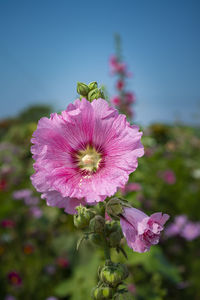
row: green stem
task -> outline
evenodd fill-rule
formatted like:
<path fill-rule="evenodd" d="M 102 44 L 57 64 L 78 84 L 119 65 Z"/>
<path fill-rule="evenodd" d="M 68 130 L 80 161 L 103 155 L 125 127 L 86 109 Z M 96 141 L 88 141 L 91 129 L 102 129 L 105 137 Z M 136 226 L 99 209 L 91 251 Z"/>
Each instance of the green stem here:
<path fill-rule="evenodd" d="M 106 240 L 105 239 L 104 249 L 104 253 L 106 261 L 107 260 L 111 260 L 110 253 L 110 249 L 108 245 Z"/>

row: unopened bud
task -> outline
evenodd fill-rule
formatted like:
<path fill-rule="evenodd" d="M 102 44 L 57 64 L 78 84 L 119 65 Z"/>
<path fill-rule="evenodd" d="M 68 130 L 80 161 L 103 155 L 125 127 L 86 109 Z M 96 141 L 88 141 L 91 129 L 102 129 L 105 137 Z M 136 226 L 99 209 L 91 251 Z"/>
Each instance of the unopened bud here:
<path fill-rule="evenodd" d="M 94 234 L 90 234 L 90 241 L 94 244 L 98 246 L 102 246 L 104 244 L 104 240 L 103 242 L 101 235 L 97 233 L 92 233 Z"/>
<path fill-rule="evenodd" d="M 95 207 L 95 211 L 96 211 L 98 215 L 100 215 L 104 217 L 105 215 L 105 206 L 104 202 L 99 202 Z"/>
<path fill-rule="evenodd" d="M 113 289 L 111 287 L 105 286 L 101 286 L 103 287 L 95 287 L 92 291 L 92 298 L 96 300 L 101 300 L 112 299 L 113 295 Z"/>
<path fill-rule="evenodd" d="M 128 272 L 126 266 L 123 265 L 118 263 L 119 264 L 115 264 L 113 263 L 112 265 L 103 267 L 100 273 L 100 278 L 104 283 L 109 285 L 113 287 L 115 287 L 121 283 L 128 275 L 127 276 Z"/>
<path fill-rule="evenodd" d="M 88 100 L 91 101 L 95 99 L 102 98 L 104 98 L 104 94 L 103 93 L 100 89 L 96 88 L 97 89 L 93 89 L 89 92 L 88 96 Z"/>
<path fill-rule="evenodd" d="M 87 96 L 89 92 L 89 88 L 86 84 L 79 82 L 77 84 L 77 90 L 78 94 L 80 94 L 82 96 Z"/>
<path fill-rule="evenodd" d="M 96 215 L 90 222 L 90 229 L 91 231 L 96 233 L 100 233 L 104 231 L 105 224 L 105 220 L 102 216 L 98 215 Z"/>
<path fill-rule="evenodd" d="M 123 210 L 123 207 L 120 199 L 116 198 L 113 198 L 109 200 L 106 206 L 106 210 L 109 216 L 113 218 L 113 219 L 117 219 L 117 220 L 119 219 L 119 215 L 122 214 Z"/>
<path fill-rule="evenodd" d="M 97 82 L 94 81 L 94 82 L 89 83 L 88 86 L 90 92 L 92 90 L 98 88 L 98 86 Z"/>
<path fill-rule="evenodd" d="M 77 215 L 74 215 L 74 224 L 77 228 L 81 229 L 86 227 L 88 226 L 91 219 L 94 215 L 90 210 L 85 207 L 81 205 L 77 207 L 76 208 L 76 209 L 78 213 Z"/>
<path fill-rule="evenodd" d="M 114 248 L 120 245 L 121 240 L 123 236 L 121 233 L 122 232 L 117 231 L 116 232 L 112 232 L 109 237 L 109 246 L 113 248 Z"/>

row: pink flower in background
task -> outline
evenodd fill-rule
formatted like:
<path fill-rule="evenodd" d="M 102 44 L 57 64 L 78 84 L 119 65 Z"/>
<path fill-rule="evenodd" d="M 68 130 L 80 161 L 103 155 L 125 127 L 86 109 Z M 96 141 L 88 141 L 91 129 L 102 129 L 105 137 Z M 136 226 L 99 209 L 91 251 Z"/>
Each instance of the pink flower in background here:
<path fill-rule="evenodd" d="M 69 261 L 65 258 L 62 257 L 58 257 L 56 261 L 58 266 L 60 266 L 62 268 L 67 268 L 69 265 Z"/>
<path fill-rule="evenodd" d="M 140 191 L 141 189 L 141 185 L 138 183 L 129 183 L 122 189 L 121 189 L 123 194 L 127 194 L 125 193 L 135 191 Z"/>
<path fill-rule="evenodd" d="M 16 224 L 15 221 L 14 221 L 11 219 L 3 219 L 0 224 L 2 224 L 0 225 L 4 228 L 11 228 L 15 227 Z"/>
<path fill-rule="evenodd" d="M 182 237 L 189 241 L 193 240 L 200 236 L 200 222 L 193 222 L 189 221 L 184 227 L 181 233 L 180 234 Z"/>
<path fill-rule="evenodd" d="M 130 104 L 135 103 L 135 95 L 134 94 L 130 92 L 126 92 L 124 96 L 124 99 L 126 104 Z"/>
<path fill-rule="evenodd" d="M 162 176 L 163 180 L 168 184 L 170 185 L 175 184 L 176 180 L 176 177 L 173 171 L 171 170 L 167 170 L 163 172 L 161 176 Z"/>
<path fill-rule="evenodd" d="M 115 96 L 111 98 L 111 103 L 115 105 L 115 106 L 119 106 L 121 103 L 121 98 L 119 96 Z"/>
<path fill-rule="evenodd" d="M 128 124 L 125 115 L 121 115 L 103 99 L 97 99 L 90 103 L 85 99 L 76 101 L 68 106 L 66 110 L 59 115 L 55 113 L 51 115 L 50 119 L 44 117 L 39 121 L 37 129 L 33 135 L 32 143 L 34 144 L 31 149 L 35 162 L 34 166 L 35 172 L 31 178 L 33 184 L 37 190 L 42 193 L 42 198 L 46 199 L 48 205 L 61 207 L 70 213 L 75 213 L 75 207 L 82 203 L 94 204 L 96 202 L 103 201 L 107 196 L 111 196 L 116 192 L 119 187 L 123 188 L 129 178 L 129 174 L 137 168 L 137 159 L 142 156 L 144 151 L 140 140 L 142 135 L 137 126 Z"/>
<path fill-rule="evenodd" d="M 18 272 L 14 271 L 11 271 L 8 275 L 8 279 L 10 283 L 14 286 L 20 286 L 22 284 L 22 280 Z"/>
<path fill-rule="evenodd" d="M 118 61 L 117 57 L 113 55 L 113 57 L 112 55 L 109 61 L 110 69 L 111 69 L 111 73 L 114 74 L 118 73 L 125 74 L 126 72 L 126 66 L 125 64 Z"/>
<path fill-rule="evenodd" d="M 165 234 L 167 237 L 171 237 L 179 235 L 189 241 L 193 240 L 200 236 L 200 222 L 193 222 L 189 220 L 188 219 L 186 215 L 180 215 L 175 217 L 174 222 L 169 225 L 166 229 Z"/>
<path fill-rule="evenodd" d="M 21 189 L 23 190 L 18 190 L 14 192 L 13 193 L 13 198 L 16 200 L 23 199 L 31 196 L 32 195 L 32 191 L 29 189 Z"/>
<path fill-rule="evenodd" d="M 136 286 L 133 284 L 129 284 L 127 287 L 128 291 L 132 294 L 135 295 L 136 293 Z"/>
<path fill-rule="evenodd" d="M 4 299 L 5 300 L 16 300 L 16 298 L 15 297 L 11 295 L 7 295 Z"/>
<path fill-rule="evenodd" d="M 116 84 L 116 88 L 120 91 L 124 88 L 124 81 L 122 80 L 118 80 Z"/>
<path fill-rule="evenodd" d="M 121 219 L 120 217 L 120 222 L 122 229 L 123 233 L 126 238 L 128 246 L 135 251 L 140 253 L 145 252 L 149 250 L 151 245 L 156 245 L 159 241 L 161 231 L 164 229 L 163 226 L 169 218 L 169 215 L 163 214 L 160 212 L 152 214 L 150 217 L 141 211 L 135 208 L 129 208 L 125 207 Z"/>
<path fill-rule="evenodd" d="M 179 215 L 181 216 L 176 216 L 174 221 L 175 222 L 171 224 L 167 227 L 165 231 L 165 235 L 169 237 L 174 236 L 178 234 L 180 234 L 181 231 L 187 222 L 188 220 L 186 215 Z"/>
<path fill-rule="evenodd" d="M 41 209 L 37 206 L 34 206 L 30 208 L 29 213 L 30 215 L 36 219 L 38 219 L 42 217 L 43 213 Z"/>

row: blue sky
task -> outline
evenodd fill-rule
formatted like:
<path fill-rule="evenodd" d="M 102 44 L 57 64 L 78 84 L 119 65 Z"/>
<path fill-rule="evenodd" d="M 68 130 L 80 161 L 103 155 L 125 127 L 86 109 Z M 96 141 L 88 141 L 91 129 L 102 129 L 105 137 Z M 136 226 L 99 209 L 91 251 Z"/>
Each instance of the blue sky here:
<path fill-rule="evenodd" d="M 76 97 L 76 82 L 81 81 L 85 82 L 96 81 L 106 86 L 111 96 L 114 92 L 114 78 L 110 77 L 108 67 L 108 58 L 114 51 L 114 33 L 119 33 L 122 37 L 124 58 L 134 75 L 129 81 L 129 89 L 134 91 L 137 97 L 137 104 L 135 108 L 138 122 L 145 124 L 155 121 L 173 121 L 176 117 L 188 123 L 200 122 L 200 17 L 200 0 L 151 0 L 97 1 L 39 0 L 0 0 L 0 99 L 1 103 L 0 118 L 14 115 L 26 106 L 36 103 L 49 103 L 59 110 L 63 109 Z"/>

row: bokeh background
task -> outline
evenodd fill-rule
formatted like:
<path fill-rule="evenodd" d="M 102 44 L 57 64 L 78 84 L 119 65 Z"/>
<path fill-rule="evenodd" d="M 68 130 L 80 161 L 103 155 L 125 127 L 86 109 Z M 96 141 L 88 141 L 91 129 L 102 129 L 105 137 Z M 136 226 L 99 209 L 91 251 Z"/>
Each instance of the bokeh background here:
<path fill-rule="evenodd" d="M 122 78 L 125 83 L 123 93 L 132 93 L 133 97 L 130 106 L 132 113 L 132 122 L 139 124 L 144 132 L 143 141 L 145 148 L 145 156 L 139 160 L 139 166 L 124 190 L 119 192 L 135 206 L 149 213 L 160 211 L 170 214 L 171 218 L 159 246 L 154 246 L 147 254 L 136 254 L 126 247 L 130 275 L 127 281 L 130 299 L 144 300 L 177 299 L 200 299 L 200 237 L 200 63 L 200 4 L 199 0 L 103 1 L 79 1 L 75 2 L 64 0 L 22 1 L 0 0 L 0 183 L 0 299 L 12 300 L 41 299 L 77 300 L 90 299 L 90 291 L 97 281 L 96 273 L 98 265 L 103 262 L 103 253 L 90 243 L 84 244 L 77 253 L 75 244 L 82 233 L 74 229 L 72 217 L 55 208 L 48 207 L 31 185 L 30 176 L 33 172 L 30 150 L 30 139 L 40 117 L 47 116 L 52 112 L 62 110 L 77 97 L 76 86 L 77 81 L 88 83 L 95 80 L 103 87 L 106 97 L 120 110 L 115 97 L 121 97 L 121 90 L 116 87 L 121 78 L 119 72 L 113 72 L 112 54 L 119 58 L 121 63 L 126 63 L 126 69 L 132 73 Z M 116 261 L 124 259 L 113 250 L 113 256 Z M 116 41 L 116 32 L 121 38 L 121 43 Z"/>

